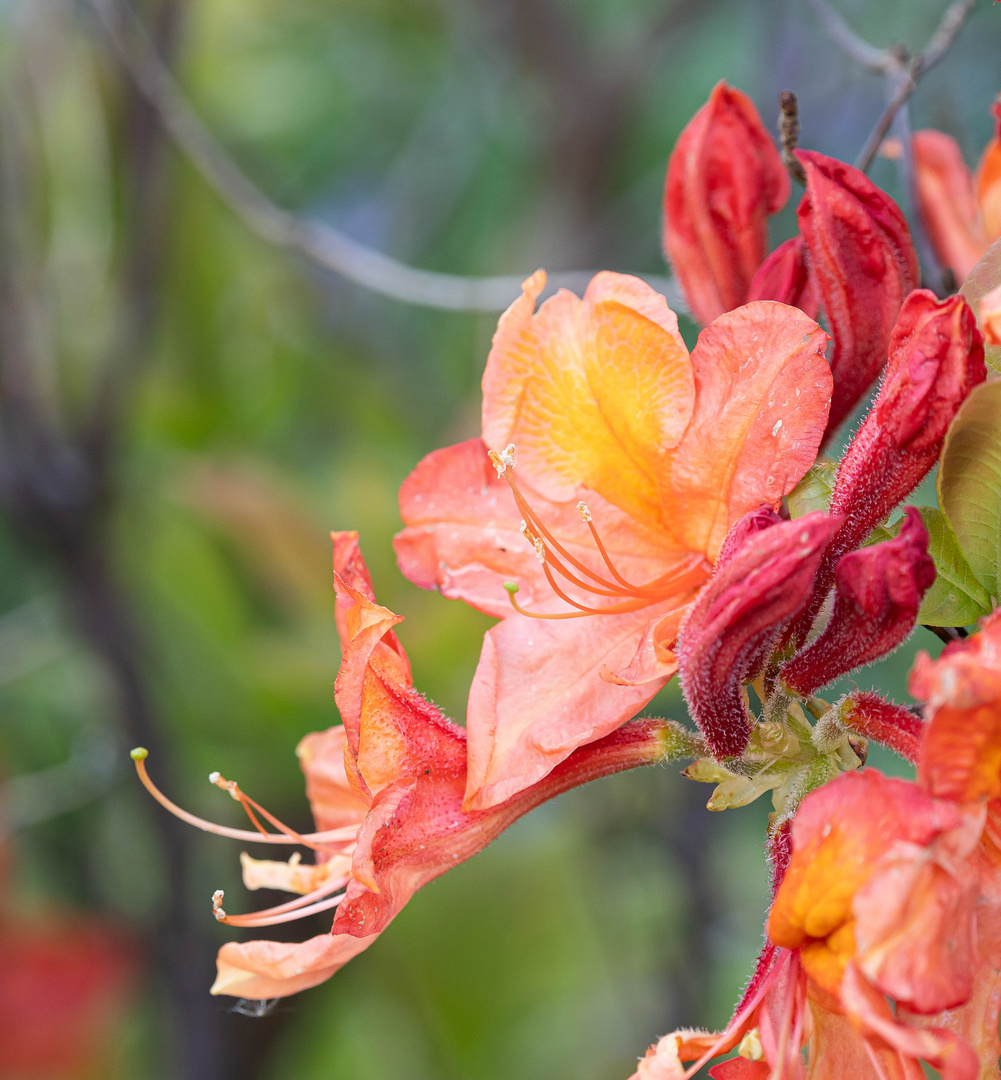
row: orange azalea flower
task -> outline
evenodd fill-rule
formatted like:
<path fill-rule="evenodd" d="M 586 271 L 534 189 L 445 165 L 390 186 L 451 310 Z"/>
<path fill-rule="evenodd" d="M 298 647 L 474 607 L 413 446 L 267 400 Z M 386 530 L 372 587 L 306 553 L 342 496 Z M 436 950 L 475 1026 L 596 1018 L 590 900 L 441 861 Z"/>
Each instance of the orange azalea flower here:
<path fill-rule="evenodd" d="M 914 160 L 920 210 L 932 244 L 941 263 L 951 268 L 958 281 L 964 280 L 992 242 L 1001 237 L 1001 138 L 998 133 L 990 140 L 981 157 L 976 173 L 972 177 L 954 138 L 936 130 L 915 131 L 913 138 Z M 1001 99 L 992 107 L 1001 129 Z"/>
<path fill-rule="evenodd" d="M 639 279 L 611 273 L 597 274 L 581 299 L 563 290 L 534 310 L 546 278 L 541 270 L 524 283 L 522 295 L 501 318 L 483 378 L 483 437 L 431 453 L 405 482 L 399 497 L 405 528 L 395 542 L 401 569 L 414 582 L 464 600 L 503 621 L 487 633 L 468 703 L 469 775 L 465 807 L 492 807 L 537 781 L 579 746 L 608 734 L 643 707 L 678 667 L 673 647 L 681 619 L 708 574 L 731 524 L 764 504 L 775 508 L 814 461 L 828 412 L 832 384 L 823 331 L 799 310 L 772 302 L 756 302 L 723 315 L 704 330 L 690 355 L 665 300 Z"/>
<path fill-rule="evenodd" d="M 913 732 L 919 761 L 917 782 L 888 778 L 873 770 L 846 773 L 804 797 L 786 835 L 781 829 L 771 840 L 778 882 L 767 924 L 768 941 L 752 981 L 728 1028 L 720 1034 L 681 1031 L 665 1037 L 644 1057 L 634 1080 L 681 1080 L 692 1076 L 710 1058 L 738 1048 L 738 1056 L 709 1070 L 714 1080 L 777 1080 L 781 1078 L 876 1080 L 922 1077 L 921 1062 L 929 1064 L 948 1080 L 977 1080 L 998 1075 L 1001 1005 L 1001 612 L 996 612 L 970 639 L 949 645 L 935 662 L 922 653 L 912 673 L 911 692 L 926 700 L 927 722 Z"/>
<path fill-rule="evenodd" d="M 320 983 L 371 944 L 420 887 L 482 849 L 517 818 L 544 801 L 590 779 L 697 750 L 697 741 L 675 726 L 656 720 L 634 722 L 571 756 L 543 782 L 486 811 L 464 811 L 461 806 L 466 786 L 466 735 L 413 689 L 409 662 L 392 628 L 403 619 L 375 603 L 370 579 L 353 533 L 335 533 L 335 577 L 343 657 L 334 692 L 344 725 L 306 737 L 297 748 L 318 832 L 301 836 L 277 820 L 232 783 L 214 773 L 210 779 L 242 803 L 259 832 L 231 829 L 202 821 L 177 808 L 154 787 L 144 770 L 145 751 L 134 752 L 141 778 L 157 799 L 171 811 L 205 830 L 256 842 L 300 844 L 316 851 L 317 863 L 259 861 L 242 856 L 247 888 L 276 888 L 301 894 L 299 898 L 255 914 L 232 916 L 223 911 L 221 891 L 212 898 L 216 917 L 229 925 L 260 928 L 336 908 L 332 931 L 298 944 L 260 940 L 223 945 L 218 956 L 218 975 L 211 992 L 255 999 L 282 997 Z M 261 816 L 280 831 L 266 832 Z"/>

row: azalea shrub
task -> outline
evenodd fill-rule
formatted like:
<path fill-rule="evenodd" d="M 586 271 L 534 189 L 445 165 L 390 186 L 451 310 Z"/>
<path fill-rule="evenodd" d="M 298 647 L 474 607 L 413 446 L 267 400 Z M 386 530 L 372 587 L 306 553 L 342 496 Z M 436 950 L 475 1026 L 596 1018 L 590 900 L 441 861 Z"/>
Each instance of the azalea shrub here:
<path fill-rule="evenodd" d="M 287 862 L 241 856 L 245 887 L 283 890 L 295 898 L 249 915 L 218 891 L 212 909 L 221 924 L 257 930 L 332 910 L 332 930 L 298 943 L 254 937 L 223 944 L 211 993 L 253 1000 L 282 998 L 318 985 L 375 943 L 418 889 L 482 849 L 513 821 L 569 789 L 626 769 L 683 762 L 687 780 L 713 785 L 707 808 L 719 811 L 771 799 L 763 846 L 773 886 L 762 951 L 724 1031 L 682 1030 L 665 1035 L 640 1058 L 634 1080 L 680 1080 L 708 1065 L 715 1080 L 919 1077 L 926 1065 L 950 1080 L 997 1077 L 1001 1010 L 1001 362 L 1001 147 L 995 135 L 972 176 L 954 140 L 940 131 L 916 131 L 908 148 L 887 140 L 883 154 L 912 158 L 921 224 L 951 281 L 938 293 L 924 286 L 911 228 L 901 208 L 858 167 L 814 151 L 778 145 L 748 96 L 721 82 L 682 132 L 669 159 L 664 190 L 664 249 L 692 316 L 704 326 L 689 350 L 669 302 L 641 278 L 601 271 L 578 296 L 564 288 L 547 297 L 545 271 L 533 273 L 497 325 L 482 376 L 481 435 L 430 452 L 401 485 L 395 559 L 408 580 L 496 619 L 484 636 L 462 727 L 415 689 L 396 614 L 379 603 L 355 531 L 332 533 L 336 622 L 343 653 L 334 693 L 341 722 L 302 738 L 297 751 L 316 830 L 297 832 L 217 772 L 210 779 L 244 807 L 253 828 L 218 826 L 177 807 L 149 775 L 144 748 L 132 752 L 141 781 L 167 809 L 200 828 L 249 843 L 296 848 Z M 827 688 L 900 647 L 922 625 L 949 642 L 937 657 L 918 651 L 905 702 L 873 689 L 831 695 Z M 679 680 L 692 726 L 642 713 L 669 680 Z M 767 224 L 799 187 L 796 235 L 769 252 Z M 865 763 L 874 743 L 912 765 L 911 779 L 887 776 Z M 937 507 L 907 501 L 936 468 Z"/>

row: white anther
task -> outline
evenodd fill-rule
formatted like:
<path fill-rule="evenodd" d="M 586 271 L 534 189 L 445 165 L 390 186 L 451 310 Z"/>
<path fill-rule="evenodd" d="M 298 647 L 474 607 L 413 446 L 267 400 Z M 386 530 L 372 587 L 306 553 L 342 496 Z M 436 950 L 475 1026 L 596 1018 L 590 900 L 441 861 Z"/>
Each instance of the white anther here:
<path fill-rule="evenodd" d="M 216 785 L 219 781 L 221 777 L 220 771 L 214 771 L 209 774 L 209 780 L 210 784 Z"/>
<path fill-rule="evenodd" d="M 584 522 L 592 522 L 592 515 L 587 505 L 584 501 L 579 501 L 576 508 Z"/>
<path fill-rule="evenodd" d="M 534 541 L 534 547 L 536 556 L 541 564 L 545 565 L 546 561 L 546 552 L 544 544 L 541 538 L 536 538 Z"/>
<path fill-rule="evenodd" d="M 222 908 L 222 902 L 224 898 L 224 891 L 220 889 L 214 892 L 212 898 L 213 914 L 217 920 L 222 921 L 226 919 L 226 913 Z"/>
<path fill-rule="evenodd" d="M 504 448 L 500 455 L 501 460 L 506 467 L 515 468 L 515 463 L 514 457 L 515 451 L 515 444 L 511 443 Z"/>

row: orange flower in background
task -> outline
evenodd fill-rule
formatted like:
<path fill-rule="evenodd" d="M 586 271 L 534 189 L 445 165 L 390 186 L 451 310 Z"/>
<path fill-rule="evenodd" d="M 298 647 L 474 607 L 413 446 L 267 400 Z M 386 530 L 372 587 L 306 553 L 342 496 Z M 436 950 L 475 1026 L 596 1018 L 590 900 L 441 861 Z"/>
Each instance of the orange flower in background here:
<path fill-rule="evenodd" d="M 501 318 L 483 378 L 483 437 L 433 452 L 404 483 L 399 497 L 405 528 L 395 542 L 401 569 L 413 582 L 466 601 L 503 621 L 487 633 L 468 702 L 469 776 L 465 806 L 491 807 L 536 782 L 577 747 L 608 734 L 643 707 L 678 667 L 673 647 L 682 617 L 709 572 L 729 527 L 750 510 L 778 505 L 814 461 L 827 417 L 832 384 L 823 331 L 799 310 L 772 302 L 756 302 L 722 316 L 704 330 L 690 355 L 665 300 L 639 279 L 608 273 L 597 274 L 581 299 L 563 290 L 533 311 L 546 277 L 541 271 L 525 282 L 522 295 Z"/>
<path fill-rule="evenodd" d="M 952 269 L 957 281 L 962 282 L 993 241 L 1001 237 L 1001 130 L 989 142 L 984 150 L 975 174 L 971 175 L 955 139 L 937 130 L 924 130 L 913 133 L 914 161 L 920 211 L 939 261 Z M 1001 129 L 1001 97 L 991 108 Z"/>
<path fill-rule="evenodd" d="M 678 727 L 658 720 L 636 721 L 572 755 L 540 783 L 489 810 L 467 812 L 461 807 L 466 786 L 466 735 L 413 688 L 409 662 L 392 628 L 403 619 L 374 602 L 371 582 L 354 533 L 335 533 L 335 576 L 343 657 L 334 692 L 344 725 L 305 737 L 297 750 L 318 832 L 303 836 L 283 825 L 231 782 L 213 774 L 212 780 L 244 805 L 259 833 L 212 825 L 183 812 L 158 792 L 145 773 L 142 750 L 133 752 L 144 784 L 165 807 L 200 828 L 248 841 L 305 845 L 316 852 L 316 863 L 260 861 L 241 856 L 247 888 L 275 888 L 300 894 L 300 898 L 251 915 L 228 915 L 219 891 L 212 901 L 217 919 L 231 926 L 260 928 L 337 908 L 332 931 L 299 943 L 258 940 L 224 945 L 219 952 L 213 993 L 256 999 L 282 997 L 323 982 L 376 939 L 419 888 L 482 849 L 518 817 L 569 788 L 617 771 L 699 752 L 697 741 Z M 261 816 L 280 831 L 265 833 Z"/>

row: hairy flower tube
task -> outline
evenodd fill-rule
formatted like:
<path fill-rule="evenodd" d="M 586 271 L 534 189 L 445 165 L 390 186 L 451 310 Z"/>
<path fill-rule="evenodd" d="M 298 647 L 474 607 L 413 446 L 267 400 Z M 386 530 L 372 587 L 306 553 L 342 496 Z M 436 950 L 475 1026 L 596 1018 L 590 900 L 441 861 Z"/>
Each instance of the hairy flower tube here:
<path fill-rule="evenodd" d="M 336 908 L 332 931 L 299 943 L 258 940 L 228 943 L 220 949 L 213 993 L 259 999 L 286 996 L 325 980 L 374 941 L 419 888 L 483 848 L 518 817 L 559 793 L 603 775 L 698 752 L 698 741 L 677 726 L 656 720 L 634 721 L 571 755 L 540 782 L 488 810 L 466 811 L 461 807 L 466 785 L 466 740 L 464 730 L 451 722 L 413 688 L 408 660 L 392 628 L 403 620 L 375 602 L 355 533 L 335 533 L 335 578 L 343 657 L 334 692 L 344 725 L 307 736 L 297 749 L 318 831 L 302 836 L 278 821 L 231 782 L 214 773 L 210 779 L 242 804 L 259 832 L 216 826 L 180 811 L 155 788 L 145 771 L 143 750 L 133 752 L 143 783 L 165 807 L 200 828 L 248 841 L 302 845 L 316 852 L 316 863 L 262 861 L 241 857 L 247 888 L 275 888 L 299 894 L 299 898 L 251 915 L 228 915 L 219 892 L 212 899 L 218 921 L 238 927 L 260 928 Z M 267 833 L 262 818 L 279 831 Z"/>
<path fill-rule="evenodd" d="M 829 505 L 830 511 L 844 517 L 844 523 L 831 542 L 818 571 L 814 600 L 789 635 L 797 644 L 804 641 L 834 581 L 837 564 L 845 554 L 861 545 L 874 527 L 884 520 L 927 474 L 937 460 L 949 425 L 972 388 L 986 377 L 983 340 L 969 305 L 958 295 L 939 301 L 929 290 L 917 290 L 908 296 L 892 333 L 887 370 L 871 409 L 840 461 Z"/>
<path fill-rule="evenodd" d="M 733 522 L 764 504 L 775 509 L 813 462 L 826 421 L 831 382 L 823 331 L 798 309 L 764 301 L 725 314 L 704 330 L 690 355 L 665 300 L 638 279 L 603 272 L 593 279 L 581 300 L 564 290 L 533 310 L 545 279 L 541 271 L 523 284 L 524 294 L 500 319 L 483 378 L 483 437 L 434 452 L 406 479 L 399 496 L 405 528 L 396 539 L 397 560 L 409 580 L 459 598 L 503 620 L 486 634 L 468 705 L 469 771 L 466 808 L 493 806 L 538 780 L 577 747 L 608 734 L 644 706 L 678 668 L 674 645 L 681 619 L 704 581 Z"/>
<path fill-rule="evenodd" d="M 886 655 L 898 647 L 913 630 L 922 598 L 936 578 L 934 562 L 928 554 L 928 537 L 918 510 L 908 506 L 898 537 L 844 555 L 836 565 L 834 605 L 830 619 L 818 639 L 782 667 L 781 678 L 788 687 L 803 695 L 808 695 L 847 672 Z"/>

